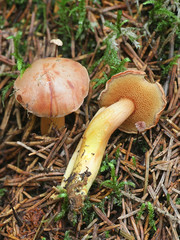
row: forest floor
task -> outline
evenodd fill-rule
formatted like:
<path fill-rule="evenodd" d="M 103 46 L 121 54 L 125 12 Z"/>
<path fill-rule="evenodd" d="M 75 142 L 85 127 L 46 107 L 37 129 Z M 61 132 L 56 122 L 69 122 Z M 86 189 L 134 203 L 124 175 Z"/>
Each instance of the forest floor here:
<path fill-rule="evenodd" d="M 34 0 L 16 0 L 14 1 L 0 1 L 0 151 L 0 239 L 26 240 L 87 239 L 170 240 L 178 240 L 180 235 L 180 181 L 179 177 L 180 169 L 179 139 L 180 133 L 180 36 L 180 1 L 159 1 L 77 0 L 42 1 Z M 133 68 L 146 72 L 146 79 L 152 83 L 159 82 L 163 87 L 168 101 L 157 125 L 146 132 L 135 134 L 128 134 L 117 129 L 110 138 L 104 154 L 103 161 L 97 177 L 90 190 L 82 208 L 78 213 L 74 213 L 73 222 L 68 218 L 70 209 L 67 195 L 61 192 L 58 187 L 61 183 L 67 165 L 77 145 L 89 123 L 99 108 L 98 103 L 98 96 L 105 87 L 105 82 L 115 74 Z M 36 59 L 55 56 L 71 58 L 79 62 L 87 68 L 90 78 L 90 91 L 84 102 L 78 111 L 66 116 L 66 125 L 59 130 L 53 126 L 45 136 L 40 133 L 40 118 L 29 113 L 15 100 L 13 86 L 15 79 Z M 60 39 L 64 44 L 59 47 L 52 43 L 51 39 Z M 56 194 L 58 198 L 52 198 Z"/>

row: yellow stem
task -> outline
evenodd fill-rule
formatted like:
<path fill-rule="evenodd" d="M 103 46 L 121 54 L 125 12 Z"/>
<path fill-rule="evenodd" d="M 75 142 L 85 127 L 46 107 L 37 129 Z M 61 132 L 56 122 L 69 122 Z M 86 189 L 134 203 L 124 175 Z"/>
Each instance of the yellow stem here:
<path fill-rule="evenodd" d="M 112 133 L 133 113 L 134 109 L 134 104 L 131 100 L 127 99 L 122 99 L 117 102 L 106 108 L 94 117 L 87 128 L 83 136 L 82 141 L 79 151 L 73 163 L 71 174 L 68 173 L 69 178 L 67 179 L 64 187 L 66 188 L 71 204 L 71 208 L 78 211 L 83 205 L 84 199 L 88 192 L 88 191 L 96 177 L 100 167 L 102 160 L 103 155 L 108 141 Z"/>
<path fill-rule="evenodd" d="M 66 169 L 65 173 L 63 177 L 63 179 L 61 183 L 61 187 L 64 188 L 66 184 L 67 179 L 69 178 L 75 163 L 77 157 L 81 147 L 82 142 L 82 138 L 81 138 L 71 158 Z M 102 108 L 98 110 L 99 111 L 95 114 L 94 118 L 101 112 L 105 109 L 103 106 Z"/>
<path fill-rule="evenodd" d="M 64 188 L 66 184 L 66 182 L 70 175 L 72 171 L 76 160 L 80 149 L 81 148 L 82 140 L 81 138 L 80 140 L 76 148 L 76 149 L 73 154 L 69 162 L 64 175 L 63 178 L 62 182 L 61 183 L 61 187 Z"/>

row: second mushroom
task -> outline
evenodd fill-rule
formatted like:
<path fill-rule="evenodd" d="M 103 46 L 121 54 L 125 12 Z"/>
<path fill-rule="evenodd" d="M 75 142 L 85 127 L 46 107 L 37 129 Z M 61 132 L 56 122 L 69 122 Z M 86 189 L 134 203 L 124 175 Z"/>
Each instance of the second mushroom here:
<path fill-rule="evenodd" d="M 22 76 L 20 75 L 16 80 L 14 84 L 15 93 L 15 97 L 18 102 L 26 109 L 30 112 L 37 116 L 41 117 L 41 132 L 43 135 L 47 133 L 49 128 L 51 124 L 55 125 L 58 129 L 64 126 L 64 116 L 76 111 L 82 104 L 84 100 L 88 93 L 89 87 L 89 76 L 86 68 L 79 63 L 71 59 L 56 57 L 46 57 L 48 58 L 39 59 L 33 62 L 31 66 L 26 69 Z"/>
<path fill-rule="evenodd" d="M 111 135 L 117 128 L 128 133 L 137 133 L 137 123 L 143 122 L 143 129 L 144 131 L 153 127 L 157 124 L 161 114 L 166 105 L 166 100 L 164 92 L 160 84 L 158 83 L 151 83 L 146 80 L 144 72 L 136 70 L 129 70 L 115 75 L 107 82 L 105 90 L 100 94 L 99 101 L 101 107 L 88 126 L 70 161 L 64 176 L 61 186 L 66 189 L 70 201 L 71 209 L 77 211 L 82 208 L 84 200 L 90 188 L 98 173 L 106 146 Z"/>

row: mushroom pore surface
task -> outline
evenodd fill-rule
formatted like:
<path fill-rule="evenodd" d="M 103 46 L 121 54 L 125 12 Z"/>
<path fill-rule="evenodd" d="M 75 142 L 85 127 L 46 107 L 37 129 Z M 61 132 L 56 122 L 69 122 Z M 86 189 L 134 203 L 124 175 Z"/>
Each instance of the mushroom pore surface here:
<path fill-rule="evenodd" d="M 152 127 L 156 124 L 159 119 L 160 115 L 166 104 L 165 96 L 162 88 L 160 84 L 156 83 L 151 83 L 147 81 L 144 77 L 145 73 L 140 71 L 127 71 L 122 73 L 115 75 L 107 82 L 106 89 L 102 91 L 99 99 L 99 103 L 101 107 L 104 106 L 106 107 L 118 101 L 123 98 L 127 98 L 134 102 L 135 107 L 135 111 L 133 113 L 119 128 L 121 130 L 128 133 L 137 133 L 137 129 L 135 123 L 140 121 L 145 122 L 146 126 L 146 130 Z"/>

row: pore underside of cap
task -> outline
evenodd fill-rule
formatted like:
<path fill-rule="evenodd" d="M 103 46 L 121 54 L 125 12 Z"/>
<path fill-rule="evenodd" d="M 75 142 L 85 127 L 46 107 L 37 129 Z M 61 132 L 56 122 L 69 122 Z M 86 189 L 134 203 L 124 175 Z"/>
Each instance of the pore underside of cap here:
<path fill-rule="evenodd" d="M 145 126 L 144 131 L 156 125 L 162 112 L 166 105 L 166 100 L 164 92 L 160 84 L 158 83 L 152 83 L 148 82 L 145 78 L 145 73 L 141 71 L 135 70 L 129 70 L 115 75 L 107 82 L 105 90 L 102 91 L 99 98 L 99 103 L 101 107 L 103 106 L 107 107 L 123 98 L 128 98 L 133 102 L 135 106 L 135 110 L 133 113 L 119 128 L 121 130 L 128 133 L 136 133 L 138 132 L 136 123 L 140 122 L 144 123 L 143 125 Z"/>

